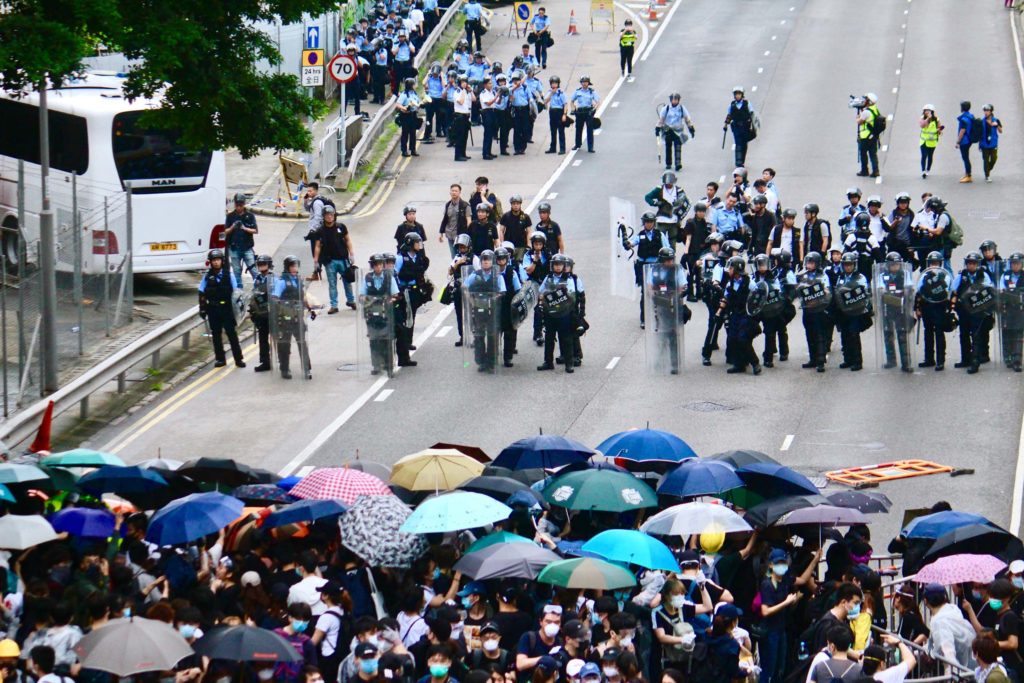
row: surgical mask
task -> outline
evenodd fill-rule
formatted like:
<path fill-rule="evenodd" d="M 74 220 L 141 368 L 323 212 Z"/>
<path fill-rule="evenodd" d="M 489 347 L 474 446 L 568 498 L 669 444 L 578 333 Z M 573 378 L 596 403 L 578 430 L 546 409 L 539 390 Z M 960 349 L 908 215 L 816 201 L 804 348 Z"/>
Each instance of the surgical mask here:
<path fill-rule="evenodd" d="M 857 602 L 857 604 L 848 609 L 847 619 L 853 619 L 858 617 L 861 611 L 861 604 Z"/>
<path fill-rule="evenodd" d="M 988 604 L 993 610 L 998 611 L 1003 607 L 1003 601 L 998 599 L 991 598 L 988 600 Z"/>
<path fill-rule="evenodd" d="M 262 681 L 268 681 L 273 679 L 274 671 L 273 669 L 262 669 L 257 674 L 258 679 Z"/>
<path fill-rule="evenodd" d="M 461 602 L 464 609 L 470 610 L 473 605 L 471 598 L 467 596 L 467 597 L 462 598 Z"/>
<path fill-rule="evenodd" d="M 1012 585 L 1016 588 L 1020 590 L 1020 589 L 1024 589 L 1024 576 L 1014 576 L 1011 580 Z"/>
<path fill-rule="evenodd" d="M 783 563 L 777 563 L 772 565 L 772 569 L 773 573 L 778 576 L 784 576 L 788 571 L 790 565 Z"/>
<path fill-rule="evenodd" d="M 626 635 L 620 637 L 620 643 L 623 647 L 627 647 L 631 645 L 633 641 L 633 632 L 627 632 Z"/>
<path fill-rule="evenodd" d="M 678 594 L 671 596 L 670 601 L 671 606 L 677 610 L 683 607 L 685 603 L 685 596 Z"/>
<path fill-rule="evenodd" d="M 292 620 L 291 625 L 292 629 L 297 633 L 301 633 L 305 632 L 308 626 L 308 621 L 302 620 Z"/>
<path fill-rule="evenodd" d="M 490 652 L 494 652 L 498 650 L 500 644 L 499 640 L 488 639 L 488 640 L 483 641 L 482 646 L 485 651 Z"/>
<path fill-rule="evenodd" d="M 560 624 L 549 623 L 544 625 L 543 630 L 544 634 L 550 638 L 557 636 L 560 630 Z"/>
<path fill-rule="evenodd" d="M 360 660 L 360 669 L 364 674 L 373 675 L 377 673 L 379 665 L 379 661 L 376 659 L 367 659 L 363 660 Z"/>
<path fill-rule="evenodd" d="M 617 677 L 619 673 L 617 667 L 603 667 L 602 671 L 607 678 L 612 678 Z"/>
<path fill-rule="evenodd" d="M 851 553 L 850 557 L 855 564 L 867 564 L 870 560 L 872 556 L 872 551 L 868 551 L 865 555 L 855 555 Z"/>
<path fill-rule="evenodd" d="M 431 664 L 429 668 L 430 673 L 432 677 L 437 678 L 443 678 L 448 675 L 449 669 L 449 665 L 443 664 Z"/>
<path fill-rule="evenodd" d="M 190 639 L 194 637 L 197 627 L 191 624 L 181 624 L 178 629 L 181 636 L 186 639 Z"/>

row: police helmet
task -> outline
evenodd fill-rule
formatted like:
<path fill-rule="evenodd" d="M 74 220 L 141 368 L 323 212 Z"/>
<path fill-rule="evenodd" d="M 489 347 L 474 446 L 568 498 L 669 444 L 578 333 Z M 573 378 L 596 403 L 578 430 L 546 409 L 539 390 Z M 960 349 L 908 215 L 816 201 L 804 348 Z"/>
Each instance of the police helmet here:
<path fill-rule="evenodd" d="M 326 215 L 330 214 L 331 215 L 336 215 L 336 208 L 333 206 L 328 204 L 323 207 L 323 214 Z"/>
<path fill-rule="evenodd" d="M 300 265 L 300 260 L 298 256 L 293 255 L 289 255 L 284 258 L 283 263 L 284 268 L 287 272 L 292 266 L 299 267 Z"/>
<path fill-rule="evenodd" d="M 681 100 L 681 94 L 678 92 L 674 92 L 669 95 L 670 102 L 672 100 Z"/>
<path fill-rule="evenodd" d="M 717 232 L 712 232 L 706 239 L 706 243 L 710 245 L 711 244 L 717 244 L 721 245 L 724 241 L 724 237 L 721 233 Z"/>
<path fill-rule="evenodd" d="M 813 215 L 817 215 L 819 213 L 820 209 L 818 205 L 814 203 L 806 203 L 803 208 L 805 213 L 809 213 Z"/>
<path fill-rule="evenodd" d="M 459 74 L 457 79 L 460 85 L 463 83 L 469 83 L 469 80 L 468 75 L 464 74 Z"/>
<path fill-rule="evenodd" d="M 509 250 L 504 247 L 499 247 L 494 253 L 496 261 L 508 261 L 510 258 L 510 254 Z"/>
<path fill-rule="evenodd" d="M 489 212 L 492 207 L 488 201 L 484 200 L 478 203 L 475 210 L 478 212 L 484 211 L 485 212 Z"/>
<path fill-rule="evenodd" d="M 537 206 L 538 213 L 551 213 L 551 207 L 550 203 L 546 202 L 542 202 Z"/>
<path fill-rule="evenodd" d="M 661 181 L 663 185 L 672 185 L 676 183 L 677 177 L 675 173 L 669 171 L 662 174 Z"/>
<path fill-rule="evenodd" d="M 590 78 L 588 75 L 584 75 L 580 77 L 579 81 L 581 85 L 585 83 L 589 84 L 590 82 Z"/>
<path fill-rule="evenodd" d="M 514 70 L 516 71 L 511 72 L 510 76 L 513 81 L 522 80 L 524 76 L 523 72 L 519 70 Z"/>
<path fill-rule="evenodd" d="M 869 207 L 873 205 L 878 207 L 882 207 L 882 199 L 877 195 L 873 195 L 868 198 L 867 203 Z"/>
<path fill-rule="evenodd" d="M 929 264 L 936 263 L 940 264 L 944 263 L 944 256 L 942 252 L 937 251 L 929 252 L 926 258 L 926 263 Z"/>
<path fill-rule="evenodd" d="M 674 261 L 675 257 L 675 252 L 673 248 L 669 247 L 662 247 L 659 251 L 658 256 L 659 261 L 669 260 Z"/>
<path fill-rule="evenodd" d="M 846 194 L 847 198 L 850 198 L 854 196 L 860 198 L 862 195 L 861 189 L 855 186 L 851 186 L 853 187 L 848 188 Z"/>
<path fill-rule="evenodd" d="M 656 216 L 654 212 L 649 211 L 642 213 L 641 219 L 644 224 L 648 223 L 652 223 L 656 221 Z"/>
<path fill-rule="evenodd" d="M 549 84 L 554 85 L 560 85 L 560 79 L 557 75 L 555 76 L 551 76 L 549 79 Z"/>
<path fill-rule="evenodd" d="M 383 253 L 373 253 L 369 259 L 369 263 L 371 267 L 377 264 L 385 264 L 385 258 Z"/>
<path fill-rule="evenodd" d="M 983 253 L 987 251 L 996 251 L 997 247 L 996 243 L 992 240 L 984 240 L 979 246 L 979 250 Z"/>
<path fill-rule="evenodd" d="M 233 200 L 236 205 L 241 204 L 245 204 L 246 200 L 246 197 L 244 193 L 239 192 L 235 194 Z"/>
<path fill-rule="evenodd" d="M 404 86 L 406 90 L 415 90 L 416 82 L 414 78 L 405 78 L 403 82 Z"/>
<path fill-rule="evenodd" d="M 858 262 L 858 254 L 855 252 L 847 252 L 842 255 L 841 262 L 844 266 L 851 264 L 856 265 Z"/>
<path fill-rule="evenodd" d="M 817 252 L 810 252 L 805 256 L 804 261 L 804 266 L 806 267 L 812 264 L 816 267 L 820 267 L 821 263 L 821 255 Z"/>
<path fill-rule="evenodd" d="M 385 252 L 383 256 L 386 264 L 388 263 L 393 264 L 397 261 L 397 256 L 393 253 L 389 252 Z"/>
<path fill-rule="evenodd" d="M 509 200 L 510 204 L 517 203 L 521 204 L 523 201 L 522 195 L 518 194 L 513 194 Z"/>
<path fill-rule="evenodd" d="M 734 274 L 741 274 L 745 271 L 746 265 L 746 261 L 740 256 L 733 256 L 727 260 L 727 268 L 731 269 Z"/>
<path fill-rule="evenodd" d="M 458 41 L 457 48 L 460 49 L 467 49 L 468 51 L 469 46 L 469 42 L 465 39 L 461 39 Z"/>
<path fill-rule="evenodd" d="M 732 173 L 733 177 L 740 176 L 744 179 L 748 178 L 747 177 L 747 170 L 743 167 L 736 167 Z"/>
<path fill-rule="evenodd" d="M 839 243 L 833 243 L 825 252 L 830 255 L 833 253 L 838 253 L 843 254 L 843 246 Z"/>
<path fill-rule="evenodd" d="M 926 208 L 932 211 L 943 211 L 946 205 L 939 196 L 934 196 L 929 198 L 926 204 Z"/>
<path fill-rule="evenodd" d="M 500 74 L 503 70 L 503 64 L 499 61 L 494 61 L 491 66 L 491 70 L 492 74 Z"/>
<path fill-rule="evenodd" d="M 757 194 L 752 198 L 752 203 L 756 205 L 767 205 L 767 197 L 763 194 Z"/>
<path fill-rule="evenodd" d="M 440 62 L 435 61 L 431 64 L 430 69 L 430 74 L 436 76 L 440 74 L 442 70 L 442 66 Z"/>
<path fill-rule="evenodd" d="M 1016 262 L 1019 263 L 1024 263 L 1024 253 L 1017 251 L 1010 254 L 1007 260 L 1011 264 Z"/>
<path fill-rule="evenodd" d="M 763 266 L 766 271 L 770 266 L 770 257 L 766 254 L 759 254 L 754 258 L 754 262 L 755 270 L 760 271 Z"/>
<path fill-rule="evenodd" d="M 223 260 L 225 257 L 224 250 L 217 248 L 209 250 L 207 260 L 211 261 L 215 259 L 219 259 Z"/>
<path fill-rule="evenodd" d="M 456 247 L 464 246 L 468 248 L 471 247 L 471 239 L 469 234 L 463 233 L 458 235 L 455 241 Z"/>
<path fill-rule="evenodd" d="M 558 254 L 552 255 L 551 262 L 552 266 L 559 264 L 566 266 L 568 262 L 568 258 L 563 254 Z"/>
<path fill-rule="evenodd" d="M 774 248 L 772 251 L 772 256 L 776 258 L 779 266 L 789 268 L 792 262 L 792 255 L 787 249 L 781 248 Z"/>
<path fill-rule="evenodd" d="M 903 192 L 896 194 L 895 201 L 897 204 L 905 202 L 908 203 L 912 200 L 909 194 L 909 193 Z"/>
<path fill-rule="evenodd" d="M 404 246 L 408 248 L 413 246 L 413 245 L 422 243 L 422 237 L 418 233 L 414 232 L 408 232 L 405 237 L 404 242 Z"/>
<path fill-rule="evenodd" d="M 575 264 L 575 262 L 573 258 L 567 255 L 565 255 L 566 270 L 572 270 Z"/>
<path fill-rule="evenodd" d="M 694 204 L 694 209 L 695 213 L 699 211 L 706 212 L 708 208 L 707 204 L 703 201 L 699 201 Z"/>
<path fill-rule="evenodd" d="M 483 251 L 479 254 L 479 258 L 481 262 L 486 261 L 484 260 L 490 261 L 493 263 L 495 259 L 495 251 L 488 249 Z"/>
<path fill-rule="evenodd" d="M 977 263 L 981 262 L 983 257 L 979 252 L 975 251 L 971 251 L 965 255 L 964 260 L 965 265 L 971 262 Z"/>
<path fill-rule="evenodd" d="M 783 218 L 797 218 L 797 211 L 792 208 L 787 208 L 782 212 Z"/>
<path fill-rule="evenodd" d="M 732 90 L 733 95 L 734 94 L 738 93 L 742 94 L 746 94 L 745 93 L 744 87 L 740 85 L 736 85 Z"/>
<path fill-rule="evenodd" d="M 540 242 L 543 244 L 545 244 L 547 240 L 546 234 L 541 231 L 534 231 L 530 236 L 530 240 L 531 244 L 534 242 Z"/>
<path fill-rule="evenodd" d="M 501 84 L 507 84 L 508 78 L 504 73 L 499 73 L 496 77 L 496 82 L 502 87 L 506 87 Z"/>
<path fill-rule="evenodd" d="M 257 266 L 265 264 L 271 267 L 273 266 L 273 260 L 271 255 L 267 254 L 262 254 L 256 257 L 256 262 Z"/>
<path fill-rule="evenodd" d="M 722 245 L 722 249 L 727 255 L 734 254 L 740 251 L 742 251 L 743 247 L 742 243 L 736 240 L 726 240 Z"/>
<path fill-rule="evenodd" d="M 870 215 L 865 212 L 859 212 L 854 218 L 855 229 L 864 229 L 868 228 L 871 219 Z"/>
<path fill-rule="evenodd" d="M 892 251 L 886 254 L 885 261 L 888 263 L 903 263 L 903 258 L 898 252 Z"/>
<path fill-rule="evenodd" d="M 484 56 L 483 52 L 479 51 L 475 51 L 473 55 L 474 59 L 478 58 L 482 59 Z"/>

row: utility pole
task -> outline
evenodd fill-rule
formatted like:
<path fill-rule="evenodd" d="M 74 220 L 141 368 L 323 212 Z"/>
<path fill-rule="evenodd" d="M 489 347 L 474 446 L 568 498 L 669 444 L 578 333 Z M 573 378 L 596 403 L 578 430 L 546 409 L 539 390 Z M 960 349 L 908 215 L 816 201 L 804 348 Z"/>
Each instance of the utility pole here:
<path fill-rule="evenodd" d="M 42 207 L 39 218 L 40 241 L 39 254 L 42 282 L 42 296 L 41 307 L 42 323 L 41 327 L 42 339 L 42 388 L 44 394 L 50 394 L 58 390 L 58 365 L 56 327 L 56 309 L 57 301 L 56 290 L 54 217 L 51 209 L 48 191 L 49 159 L 49 140 L 47 98 L 48 78 L 44 75 L 38 87 L 39 101 L 39 137 L 41 174 L 40 178 Z"/>

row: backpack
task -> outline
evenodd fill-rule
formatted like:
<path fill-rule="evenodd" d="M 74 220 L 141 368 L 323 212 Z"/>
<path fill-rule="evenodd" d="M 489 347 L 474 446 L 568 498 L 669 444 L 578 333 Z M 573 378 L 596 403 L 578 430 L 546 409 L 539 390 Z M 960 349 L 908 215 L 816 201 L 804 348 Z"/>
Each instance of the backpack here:
<path fill-rule="evenodd" d="M 964 236 L 962 227 L 953 217 L 948 211 L 942 213 L 948 217 L 949 221 L 945 234 L 947 242 L 955 246 L 960 246 L 963 244 Z"/>
<path fill-rule="evenodd" d="M 882 133 L 884 133 L 887 127 L 887 118 L 879 112 L 878 112 L 877 107 L 874 111 L 874 116 L 869 126 L 869 132 L 872 137 L 880 137 Z"/>
<path fill-rule="evenodd" d="M 689 659 L 687 680 L 702 683 L 714 683 L 727 680 L 717 656 L 705 641 L 698 641 L 695 645 Z"/>
<path fill-rule="evenodd" d="M 969 134 L 969 139 L 971 144 L 976 144 L 981 142 L 984 135 L 984 121 L 980 118 L 976 116 L 973 116 L 970 123 Z"/>
<path fill-rule="evenodd" d="M 829 661 L 821 662 L 821 666 L 824 666 L 829 675 L 827 683 L 845 683 L 844 678 L 845 674 L 849 673 L 853 668 L 857 666 L 856 662 L 849 661 L 847 668 L 837 675 L 833 668 L 829 666 Z"/>

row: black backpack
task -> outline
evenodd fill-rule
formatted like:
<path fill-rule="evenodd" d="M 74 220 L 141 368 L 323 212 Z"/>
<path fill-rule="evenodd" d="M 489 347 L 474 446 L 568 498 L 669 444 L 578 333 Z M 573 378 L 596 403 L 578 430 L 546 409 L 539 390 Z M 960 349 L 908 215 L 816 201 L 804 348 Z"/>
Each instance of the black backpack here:
<path fill-rule="evenodd" d="M 872 137 L 880 137 L 882 133 L 884 133 L 887 127 L 887 118 L 879 112 L 876 107 L 875 111 L 875 115 L 869 125 L 869 131 Z"/>
<path fill-rule="evenodd" d="M 705 641 L 697 641 L 689 658 L 687 680 L 697 683 L 726 683 L 728 678 L 723 671 L 717 656 Z"/>
<path fill-rule="evenodd" d="M 984 120 L 976 116 L 973 116 L 970 124 L 969 135 L 970 144 L 976 144 L 981 142 L 984 136 Z"/>

